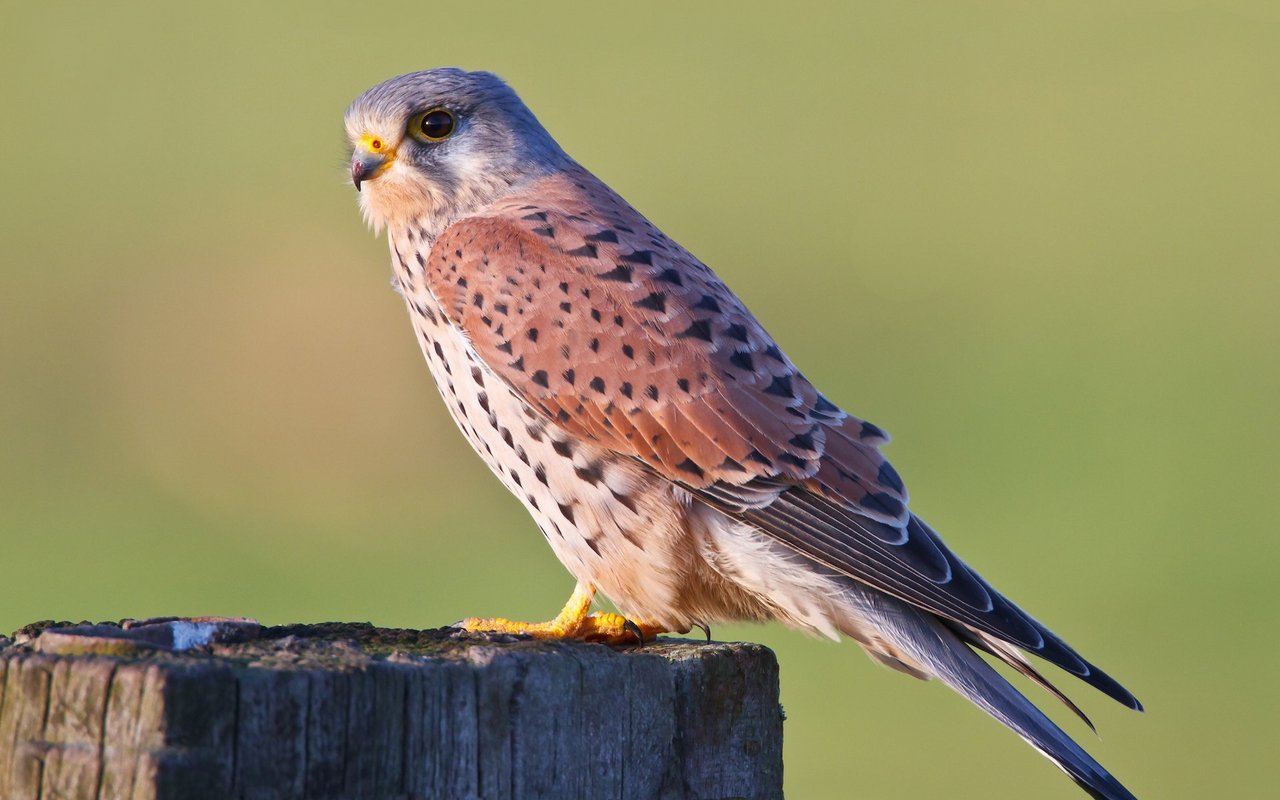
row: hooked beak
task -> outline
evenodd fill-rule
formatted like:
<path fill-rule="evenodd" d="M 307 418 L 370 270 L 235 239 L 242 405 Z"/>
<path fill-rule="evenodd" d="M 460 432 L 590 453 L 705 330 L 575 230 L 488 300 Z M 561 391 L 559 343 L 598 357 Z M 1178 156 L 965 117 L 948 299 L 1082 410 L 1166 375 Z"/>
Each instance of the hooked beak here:
<path fill-rule="evenodd" d="M 357 191 L 361 190 L 361 185 L 364 181 L 374 179 L 389 166 L 394 156 L 394 152 L 374 152 L 363 146 L 358 146 L 353 154 L 351 166 L 351 180 Z"/>

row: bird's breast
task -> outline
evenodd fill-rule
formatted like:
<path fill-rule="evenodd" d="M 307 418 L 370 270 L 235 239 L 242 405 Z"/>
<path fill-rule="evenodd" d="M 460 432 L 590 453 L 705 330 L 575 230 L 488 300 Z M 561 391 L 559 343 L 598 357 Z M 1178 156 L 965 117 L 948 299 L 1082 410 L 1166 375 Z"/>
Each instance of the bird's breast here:
<path fill-rule="evenodd" d="M 423 282 L 411 248 L 406 259 L 395 258 L 393 265 L 418 342 L 450 415 L 468 442 L 499 480 L 524 505 L 560 561 L 579 580 L 594 584 L 628 614 L 686 627 L 690 621 L 679 612 L 681 588 L 693 567 L 695 548 L 685 545 L 689 534 L 685 507 L 673 495 L 671 486 L 631 459 L 622 458 L 582 438 L 573 437 L 529 407 L 491 368 L 451 322 Z"/>

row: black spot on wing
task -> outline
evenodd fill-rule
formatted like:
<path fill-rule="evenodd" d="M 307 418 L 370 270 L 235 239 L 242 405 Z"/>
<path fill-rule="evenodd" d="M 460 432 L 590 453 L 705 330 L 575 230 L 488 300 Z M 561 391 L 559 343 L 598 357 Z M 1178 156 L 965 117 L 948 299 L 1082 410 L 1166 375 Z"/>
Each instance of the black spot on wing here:
<path fill-rule="evenodd" d="M 667 268 L 655 277 L 659 281 L 679 286 L 683 286 L 683 280 L 679 271 L 673 268 Z"/>
<path fill-rule="evenodd" d="M 698 464 L 690 459 L 686 459 L 675 466 L 676 468 L 684 472 L 686 472 L 698 478 L 704 477 L 704 472 Z"/>
<path fill-rule="evenodd" d="M 877 481 L 880 485 L 890 489 L 900 495 L 904 493 L 905 487 L 898 473 L 888 461 L 884 461 L 879 468 L 877 475 Z"/>
<path fill-rule="evenodd" d="M 829 416 L 833 416 L 840 413 L 839 407 L 829 401 L 823 395 L 819 394 L 815 403 L 813 410 L 817 413 Z"/>
<path fill-rule="evenodd" d="M 777 455 L 777 461 L 794 466 L 803 472 L 808 470 L 810 465 L 808 461 L 800 457 L 788 452 L 782 452 Z"/>
<path fill-rule="evenodd" d="M 815 441 L 814 443 L 813 435 L 816 430 L 816 426 L 803 433 L 795 435 L 789 440 L 789 444 L 794 447 L 805 450 L 816 452 Z"/>
<path fill-rule="evenodd" d="M 686 329 L 676 334 L 676 338 L 694 338 L 709 342 L 713 340 L 710 322 L 704 319 L 695 319 Z"/>
<path fill-rule="evenodd" d="M 790 375 L 775 376 L 770 385 L 763 390 L 767 394 L 783 397 L 793 397 L 793 393 Z"/>
<path fill-rule="evenodd" d="M 634 303 L 636 307 L 655 311 L 660 313 L 665 312 L 666 306 L 666 294 L 662 292 L 653 292 L 644 298 Z"/>
<path fill-rule="evenodd" d="M 619 264 L 613 269 L 598 275 L 600 279 L 626 283 L 631 283 L 633 271 L 631 267 Z"/>
<path fill-rule="evenodd" d="M 859 438 L 863 439 L 876 438 L 884 439 L 888 437 L 882 429 L 872 423 L 863 421 L 859 433 Z"/>
<path fill-rule="evenodd" d="M 653 261 L 653 252 L 646 250 L 641 250 L 630 253 L 621 255 L 620 260 L 628 263 L 648 265 L 652 265 Z"/>
<path fill-rule="evenodd" d="M 873 492 L 866 495 L 857 502 L 858 505 L 874 513 L 878 513 L 890 518 L 897 519 L 901 518 L 905 512 L 905 506 L 898 498 L 891 494 L 884 492 Z"/>
<path fill-rule="evenodd" d="M 699 301 L 693 305 L 694 309 L 709 311 L 715 313 L 721 313 L 721 308 L 715 298 L 710 295 L 703 295 Z"/>
<path fill-rule="evenodd" d="M 754 367 L 753 359 L 749 351 L 742 350 L 736 351 L 730 356 L 730 363 L 736 367 L 745 371 L 752 371 Z"/>

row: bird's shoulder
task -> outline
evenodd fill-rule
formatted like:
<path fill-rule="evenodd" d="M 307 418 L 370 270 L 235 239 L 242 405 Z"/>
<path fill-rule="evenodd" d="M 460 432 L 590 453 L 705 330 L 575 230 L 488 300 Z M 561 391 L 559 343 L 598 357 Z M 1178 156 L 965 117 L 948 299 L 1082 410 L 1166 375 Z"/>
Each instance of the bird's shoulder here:
<path fill-rule="evenodd" d="M 447 228 L 436 242 L 427 266 L 428 283 L 453 323 L 463 330 L 480 356 L 539 414 L 573 434 L 587 437 L 642 460 L 665 475 L 690 487 L 731 486 L 735 501 L 763 500 L 789 485 L 801 485 L 856 507 L 865 496 L 884 495 L 869 513 L 890 523 L 906 521 L 905 491 L 877 449 L 889 438 L 882 430 L 848 414 L 824 397 L 801 373 L 740 300 L 717 275 L 602 184 L 584 173 L 539 183 Z M 885 510 L 884 496 L 899 499 Z"/>
<path fill-rule="evenodd" d="M 455 281 L 462 270 L 497 274 L 508 284 L 529 273 L 528 288 L 538 290 L 548 283 L 565 295 L 576 289 L 580 297 L 621 308 L 635 308 L 637 320 L 653 333 L 674 340 L 673 324 L 702 312 L 735 315 L 745 324 L 755 321 L 725 284 L 705 265 L 660 230 L 601 181 L 583 170 L 544 177 L 447 226 L 433 248 L 434 280 Z"/>

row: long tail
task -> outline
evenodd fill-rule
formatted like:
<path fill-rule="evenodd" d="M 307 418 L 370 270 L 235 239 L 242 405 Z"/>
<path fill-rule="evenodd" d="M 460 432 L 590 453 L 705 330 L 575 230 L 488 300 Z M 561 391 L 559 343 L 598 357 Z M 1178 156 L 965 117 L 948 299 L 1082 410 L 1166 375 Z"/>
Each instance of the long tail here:
<path fill-rule="evenodd" d="M 1049 759 L 1093 797 L 1102 800 L 1137 800 L 1127 789 L 965 643 L 959 635 L 940 619 L 872 589 L 851 582 L 843 604 L 848 614 L 839 624 L 846 634 L 861 641 L 872 654 L 893 666 L 913 674 L 935 677 L 1011 729 Z"/>

